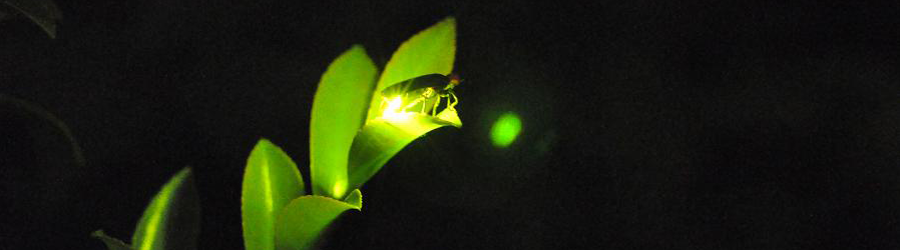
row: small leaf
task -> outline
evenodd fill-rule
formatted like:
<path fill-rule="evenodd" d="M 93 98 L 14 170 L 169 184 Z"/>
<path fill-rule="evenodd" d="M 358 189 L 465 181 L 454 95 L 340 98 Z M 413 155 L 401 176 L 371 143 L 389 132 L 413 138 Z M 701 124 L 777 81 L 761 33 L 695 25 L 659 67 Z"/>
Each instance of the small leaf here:
<path fill-rule="evenodd" d="M 100 239 L 106 245 L 109 250 L 132 250 L 130 246 L 118 239 L 108 236 L 101 230 L 96 230 L 91 235 L 92 237 Z"/>
<path fill-rule="evenodd" d="M 462 126 L 455 109 L 446 109 L 434 117 L 410 112 L 411 117 L 400 120 L 386 120 L 380 117 L 374 120 L 369 121 L 357 135 L 351 148 L 348 170 L 350 188 L 359 188 L 396 154 L 417 138 L 434 129 L 445 126 L 453 126 L 458 127 Z M 443 119 L 436 118 L 443 117 Z"/>
<path fill-rule="evenodd" d="M 173 250 L 177 249 L 192 250 L 196 249 L 196 241 L 199 231 L 199 205 L 196 191 L 193 181 L 192 173 L 190 168 L 185 168 L 172 177 L 169 181 L 152 200 L 140 220 L 133 236 L 132 242 L 134 250 Z"/>
<path fill-rule="evenodd" d="M 50 0 L 2 0 L 5 4 L 22 13 L 28 17 L 37 24 L 52 38 L 56 37 L 56 22 L 62 18 L 61 14 L 57 6 Z"/>
<path fill-rule="evenodd" d="M 454 109 L 446 109 L 436 115 L 435 118 L 442 123 L 448 123 L 452 126 L 459 128 L 463 127 L 462 126 L 462 123 L 458 115 L 458 112 Z"/>
<path fill-rule="evenodd" d="M 294 200 L 282 210 L 276 223 L 276 250 L 301 250 L 310 249 L 317 241 L 323 230 L 335 220 L 340 215 L 347 210 L 354 209 L 359 210 L 359 207 L 327 197 L 319 196 L 304 196 Z"/>
<path fill-rule="evenodd" d="M 274 248 L 274 226 L 278 212 L 292 200 L 305 194 L 305 190 L 301 175 L 296 165 L 286 153 L 266 139 L 260 139 L 252 151 L 248 159 L 243 179 L 241 208 L 242 214 L 242 222 L 245 250 L 269 250 Z"/>
<path fill-rule="evenodd" d="M 357 209 L 361 210 L 362 204 L 362 198 L 361 191 L 358 189 L 354 189 L 351 193 L 347 195 L 347 196 L 344 200 L 344 202 L 356 207 L 357 207 Z"/>
<path fill-rule="evenodd" d="M 375 119 L 378 114 L 381 98 L 380 94 L 382 90 L 392 84 L 423 75 L 434 74 L 448 75 L 452 72 L 456 49 L 456 22 L 453 17 L 449 17 L 424 30 L 410 38 L 399 47 L 388 62 L 375 88 L 368 111 L 367 120 Z"/>
<path fill-rule="evenodd" d="M 355 134 L 364 123 L 366 108 L 370 98 L 377 72 L 375 65 L 361 46 L 355 45 L 333 61 L 321 78 L 313 102 L 310 125 L 310 153 L 311 183 L 313 194 L 339 198 L 343 197 L 347 189 L 347 169 L 348 153 Z"/>

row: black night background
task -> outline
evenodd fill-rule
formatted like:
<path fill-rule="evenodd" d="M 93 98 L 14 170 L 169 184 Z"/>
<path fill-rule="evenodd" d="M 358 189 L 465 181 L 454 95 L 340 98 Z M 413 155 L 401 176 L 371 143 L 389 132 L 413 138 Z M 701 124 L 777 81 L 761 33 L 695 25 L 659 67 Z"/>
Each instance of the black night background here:
<path fill-rule="evenodd" d="M 202 209 L 200 249 L 242 249 L 240 194 L 244 163 L 255 142 L 264 136 L 283 148 L 297 163 L 309 183 L 309 116 L 316 84 L 330 62 L 353 44 L 362 44 L 381 70 L 401 41 L 448 16 L 455 16 L 459 27 L 455 71 L 466 80 L 457 90 L 463 129 L 441 128 L 409 145 L 363 187 L 364 209 L 341 218 L 324 242 L 325 249 L 900 249 L 900 3 L 746 1 L 736 4 L 725 1 L 595 1 L 583 4 L 471 1 L 395 1 L 169 0 L 151 1 L 76 0 L 56 1 L 64 15 L 54 40 L 26 18 L 0 21 L 0 94 L 37 104 L 68 125 L 84 156 L 83 166 L 74 161 L 68 141 L 52 124 L 14 104 L 1 103 L 0 122 L 0 249 L 105 249 L 90 233 L 100 228 L 112 236 L 128 239 L 148 202 L 170 176 L 185 166 L 193 166 Z M 488 129 L 500 114 L 509 110 L 522 116 L 523 132 L 508 149 L 492 146 Z"/>

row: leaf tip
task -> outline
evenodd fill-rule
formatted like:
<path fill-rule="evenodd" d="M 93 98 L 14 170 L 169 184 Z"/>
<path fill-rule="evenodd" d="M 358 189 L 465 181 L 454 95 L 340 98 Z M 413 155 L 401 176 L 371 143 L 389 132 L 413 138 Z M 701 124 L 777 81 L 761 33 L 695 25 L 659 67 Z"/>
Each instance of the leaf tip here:
<path fill-rule="evenodd" d="M 97 238 L 101 237 L 106 236 L 103 230 L 101 229 L 94 231 L 89 235 L 92 237 Z"/>
<path fill-rule="evenodd" d="M 180 179 L 190 178 L 192 176 L 193 172 L 192 167 L 188 166 L 186 167 L 185 167 L 177 173 L 175 178 Z"/>
<path fill-rule="evenodd" d="M 362 198 L 361 191 L 358 189 L 354 189 L 351 193 L 347 195 L 345 199 L 343 201 L 348 204 L 355 207 L 356 209 L 361 211 L 362 205 Z"/>
<path fill-rule="evenodd" d="M 262 156 L 270 153 L 266 152 L 278 152 L 280 153 L 284 151 L 282 149 L 266 138 L 260 138 L 256 144 L 251 151 L 251 157 L 247 159 L 249 161 L 255 156 Z"/>
<path fill-rule="evenodd" d="M 260 138 L 257 142 L 255 146 L 254 145 L 254 150 L 258 148 L 270 147 L 274 144 L 269 140 L 266 138 Z"/>
<path fill-rule="evenodd" d="M 348 51 L 355 51 L 353 52 L 359 51 L 364 53 L 366 52 L 364 46 L 360 44 L 353 44 Z"/>
<path fill-rule="evenodd" d="M 439 22 L 439 24 L 448 25 L 455 27 L 456 25 L 456 20 L 454 16 L 449 16 Z"/>
<path fill-rule="evenodd" d="M 91 233 L 91 237 L 101 240 L 105 244 L 109 250 L 131 250 L 131 247 L 120 240 L 112 237 L 105 234 L 103 230 L 97 230 Z"/>

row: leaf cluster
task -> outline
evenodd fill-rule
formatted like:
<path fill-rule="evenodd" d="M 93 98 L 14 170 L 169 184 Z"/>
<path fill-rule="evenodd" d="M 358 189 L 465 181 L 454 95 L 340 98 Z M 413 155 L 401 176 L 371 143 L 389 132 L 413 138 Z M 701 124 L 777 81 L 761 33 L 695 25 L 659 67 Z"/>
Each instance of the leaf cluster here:
<path fill-rule="evenodd" d="M 447 109 L 434 116 L 412 112 L 406 120 L 392 120 L 379 117 L 380 111 L 381 91 L 394 83 L 428 74 L 450 75 L 454 63 L 456 30 L 455 19 L 450 17 L 415 35 L 400 46 L 380 74 L 362 46 L 354 45 L 331 63 L 320 80 L 312 106 L 310 132 L 310 168 L 311 180 L 309 192 L 294 161 L 280 148 L 267 139 L 261 139 L 252 150 L 246 164 L 242 186 L 241 210 L 244 241 L 246 250 L 285 250 L 308 249 L 314 246 L 323 231 L 342 214 L 351 210 L 362 211 L 362 195 L 359 188 L 410 142 L 432 130 L 444 126 L 462 126 L 455 109 Z M 102 240 L 110 250 L 127 250 L 196 249 L 196 237 L 199 230 L 199 209 L 190 169 L 186 168 L 174 176 L 153 199 L 140 220 L 130 245 L 97 231 L 92 235 Z"/>

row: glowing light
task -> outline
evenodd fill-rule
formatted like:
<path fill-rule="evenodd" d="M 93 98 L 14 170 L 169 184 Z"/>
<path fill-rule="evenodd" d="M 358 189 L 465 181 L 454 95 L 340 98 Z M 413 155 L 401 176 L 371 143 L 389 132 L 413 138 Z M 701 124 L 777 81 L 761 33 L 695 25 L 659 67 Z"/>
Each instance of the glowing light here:
<path fill-rule="evenodd" d="M 388 101 L 387 107 L 383 111 L 381 117 L 386 120 L 391 121 L 402 121 L 407 119 L 411 115 L 402 110 L 403 106 L 403 101 L 400 96 L 396 96 Z"/>
<path fill-rule="evenodd" d="M 333 197 L 342 197 L 344 193 L 346 190 L 346 184 L 347 182 L 343 180 L 339 180 L 337 181 L 336 181 L 332 189 L 333 194 L 332 192 Z"/>
<path fill-rule="evenodd" d="M 513 143 L 521 131 L 521 126 L 522 126 L 520 118 L 515 113 L 507 112 L 500 116 L 494 123 L 491 130 L 491 138 L 494 145 L 498 147 L 507 147 Z"/>

